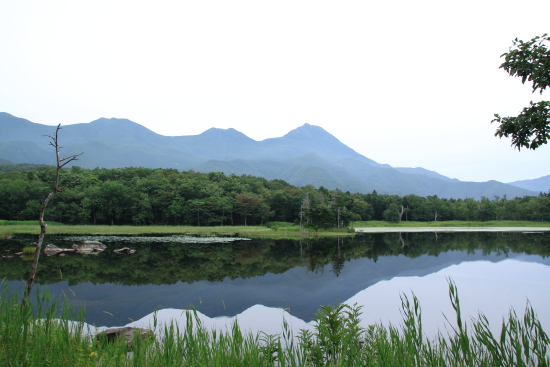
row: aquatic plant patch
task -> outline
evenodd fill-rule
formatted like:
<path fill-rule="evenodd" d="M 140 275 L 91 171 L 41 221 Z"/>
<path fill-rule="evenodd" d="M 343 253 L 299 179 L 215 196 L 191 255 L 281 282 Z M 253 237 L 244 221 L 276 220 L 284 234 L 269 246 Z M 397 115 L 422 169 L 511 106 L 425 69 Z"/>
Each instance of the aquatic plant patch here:
<path fill-rule="evenodd" d="M 197 244 L 228 243 L 238 241 L 245 241 L 250 240 L 249 238 L 231 237 L 209 237 L 181 236 L 144 237 L 134 236 L 70 236 L 68 237 L 63 237 L 63 240 L 75 242 L 88 241 L 111 242 L 145 243 L 174 243 Z"/>

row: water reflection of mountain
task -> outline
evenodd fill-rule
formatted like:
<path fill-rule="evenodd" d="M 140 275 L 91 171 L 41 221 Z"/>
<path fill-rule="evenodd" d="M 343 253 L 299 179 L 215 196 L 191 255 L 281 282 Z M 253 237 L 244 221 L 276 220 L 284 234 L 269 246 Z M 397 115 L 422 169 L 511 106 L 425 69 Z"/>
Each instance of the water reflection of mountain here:
<path fill-rule="evenodd" d="M 136 320 L 158 307 L 184 308 L 191 304 L 201 312 L 210 317 L 235 315 L 256 304 L 272 307 L 290 308 L 292 315 L 308 321 L 321 305 L 345 300 L 362 290 L 380 281 L 398 276 L 423 276 L 461 262 L 482 260 L 494 262 L 507 258 L 516 258 L 550 265 L 550 260 L 546 257 L 550 251 L 550 234 L 480 233 L 429 234 L 423 233 L 403 235 L 393 233 L 357 236 L 353 239 L 329 239 L 285 241 L 261 240 L 219 245 L 143 244 L 133 246 L 139 250 L 132 256 L 117 255 L 108 251 L 96 257 L 68 256 L 61 258 L 43 258 L 39 272 L 39 281 L 56 294 L 64 292 L 77 304 L 86 304 L 88 322 L 100 325 L 118 325 L 126 323 L 128 318 Z M 22 287 L 17 279 L 25 279 L 26 273 L 20 259 L 2 260 L 1 277 L 7 277 L 12 288 Z M 60 240 L 55 244 L 67 246 Z M 15 242 L 8 243 L 13 249 Z M 77 295 L 72 295 L 68 287 Z M 4 241 L 0 246 L 7 247 Z"/>
<path fill-rule="evenodd" d="M 550 294 L 546 291 L 550 286 L 550 266 L 518 260 L 509 259 L 493 263 L 483 261 L 465 262 L 447 267 L 423 277 L 397 277 L 376 284 L 343 301 L 349 305 L 362 306 L 359 326 L 366 328 L 375 323 L 399 325 L 402 319 L 400 295 L 404 293 L 410 298 L 412 291 L 418 298 L 422 311 L 422 329 L 427 337 L 435 336 L 437 332 L 457 326 L 452 317 L 455 313 L 449 300 L 447 277 L 451 277 L 459 289 L 463 321 L 477 318 L 481 311 L 488 320 L 493 335 L 499 335 L 502 321 L 512 309 L 516 310 L 518 317 L 522 317 L 527 298 L 535 311 L 544 330 L 550 330 Z M 234 316 L 211 318 L 199 312 L 196 313 L 207 330 L 218 329 L 227 330 L 237 320 L 242 330 L 249 330 L 255 333 L 260 331 L 270 334 L 281 334 L 283 330 L 283 318 L 296 337 L 302 329 L 312 329 L 313 322 L 307 323 L 280 308 L 267 307 L 262 305 L 255 305 Z M 162 335 L 165 325 L 174 322 L 178 323 L 180 330 L 184 330 L 187 316 L 184 309 L 167 308 L 147 315 L 126 325 L 130 326 L 156 329 L 157 335 Z"/>

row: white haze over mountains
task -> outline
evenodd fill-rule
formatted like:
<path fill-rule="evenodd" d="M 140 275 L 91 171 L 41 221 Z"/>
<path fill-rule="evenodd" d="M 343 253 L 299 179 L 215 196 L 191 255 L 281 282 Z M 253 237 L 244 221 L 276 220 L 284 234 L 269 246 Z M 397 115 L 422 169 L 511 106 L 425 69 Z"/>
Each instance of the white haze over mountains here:
<path fill-rule="evenodd" d="M 514 37 L 526 40 L 548 31 L 549 0 L 505 1 L 422 1 L 369 2 L 354 0 L 339 2 L 305 0 L 268 2 L 247 0 L 196 2 L 164 1 L 155 3 L 130 0 L 79 2 L 65 0 L 39 1 L 1 1 L 0 7 L 0 111 L 48 125 L 83 123 L 102 117 L 128 118 L 162 135 L 196 135 L 212 127 L 234 128 L 256 140 L 277 137 L 305 123 L 321 126 L 354 150 L 378 162 L 398 167 L 423 167 L 460 180 L 509 182 L 537 178 L 549 174 L 550 147 L 518 152 L 508 142 L 493 137 L 496 126 L 489 124 L 494 114 L 515 115 L 532 100 L 548 99 L 548 95 L 533 95 L 529 86 L 499 70 L 500 55 L 508 50 Z"/>

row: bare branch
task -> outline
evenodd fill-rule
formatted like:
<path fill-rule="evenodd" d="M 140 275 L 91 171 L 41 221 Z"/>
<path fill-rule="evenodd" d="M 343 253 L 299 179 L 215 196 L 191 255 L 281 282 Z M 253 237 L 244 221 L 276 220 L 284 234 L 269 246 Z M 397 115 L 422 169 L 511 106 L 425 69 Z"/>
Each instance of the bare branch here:
<path fill-rule="evenodd" d="M 82 153 L 70 156 L 63 158 L 60 159 L 60 161 L 64 161 L 68 159 L 75 160 L 79 160 L 75 157 L 77 157 L 83 154 L 83 151 Z"/>
<path fill-rule="evenodd" d="M 58 164 L 63 161 L 67 160 L 67 161 L 59 166 L 62 168 L 69 163 L 73 161 L 75 161 L 79 159 L 75 157 L 77 157 L 83 154 L 83 151 L 82 153 L 75 155 L 60 159 L 58 163 Z"/>
<path fill-rule="evenodd" d="M 37 270 L 38 262 L 42 244 L 46 232 L 47 226 L 44 221 L 44 214 L 49 200 L 57 193 L 65 191 L 68 187 L 77 183 L 82 178 L 78 178 L 62 188 L 59 187 L 59 177 L 61 169 L 70 162 L 77 160 L 77 157 L 83 154 L 72 155 L 65 158 L 60 158 L 59 152 L 61 148 L 58 143 L 58 135 L 61 125 L 59 124 L 56 129 L 55 136 L 45 135 L 52 140 L 48 143 L 55 148 L 56 154 L 56 160 L 57 164 L 56 169 L 56 173 L 53 190 L 48 195 L 42 204 L 39 216 L 39 222 L 41 229 L 38 239 L 37 246 L 31 270 L 27 283 L 26 291 L 22 303 L 22 307 L 26 307 L 34 282 Z"/>

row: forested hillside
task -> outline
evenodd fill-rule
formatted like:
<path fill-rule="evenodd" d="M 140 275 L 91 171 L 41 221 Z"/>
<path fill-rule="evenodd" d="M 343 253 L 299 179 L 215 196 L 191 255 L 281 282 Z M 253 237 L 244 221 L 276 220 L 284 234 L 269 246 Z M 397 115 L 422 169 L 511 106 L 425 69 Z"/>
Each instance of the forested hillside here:
<path fill-rule="evenodd" d="M 474 199 L 442 199 L 435 196 L 422 197 L 415 195 L 398 196 L 394 195 L 380 195 L 375 192 L 363 194 L 316 188 L 311 185 L 297 187 L 279 179 L 272 180 L 246 175 L 225 175 L 219 172 L 201 173 L 190 171 L 180 172 L 174 169 L 129 168 L 121 169 L 84 169 L 76 166 L 61 172 L 62 184 L 81 178 L 78 184 L 57 195 L 50 203 L 46 212 L 46 219 L 71 224 L 145 224 L 238 225 L 264 224 L 269 221 L 302 222 L 304 226 L 315 228 L 342 227 L 358 220 L 418 221 L 465 220 L 527 220 L 550 221 L 550 197 L 545 194 L 535 197 L 513 198 L 501 197 Z M 0 173 L 0 219 L 15 220 L 32 220 L 37 218 L 41 202 L 50 190 L 55 174 L 54 167 L 42 167 L 35 171 L 23 172 L 15 171 Z"/>
<path fill-rule="evenodd" d="M 533 191 L 495 181 L 481 182 L 462 182 L 422 168 L 394 168 L 386 164 L 380 164 L 356 152 L 319 126 L 305 124 L 280 137 L 257 141 L 234 129 L 223 129 L 211 128 L 198 135 L 180 136 L 163 136 L 127 119 L 108 119 L 102 118 L 89 123 L 66 125 L 62 131 L 63 154 L 68 155 L 87 153 L 79 157 L 78 165 L 85 168 L 103 167 L 112 169 L 122 167 L 173 168 L 186 171 L 191 169 L 200 172 L 223 172 L 227 175 L 250 175 L 262 177 L 268 180 L 279 179 L 297 186 L 310 185 L 366 194 L 376 189 L 378 193 L 401 195 L 415 194 L 420 196 L 437 195 L 443 198 L 480 198 L 506 195 L 510 197 L 536 195 Z M 0 112 L 0 158 L 14 163 L 55 164 L 55 156 L 49 149 L 47 135 L 52 134 L 54 128 Z"/>

